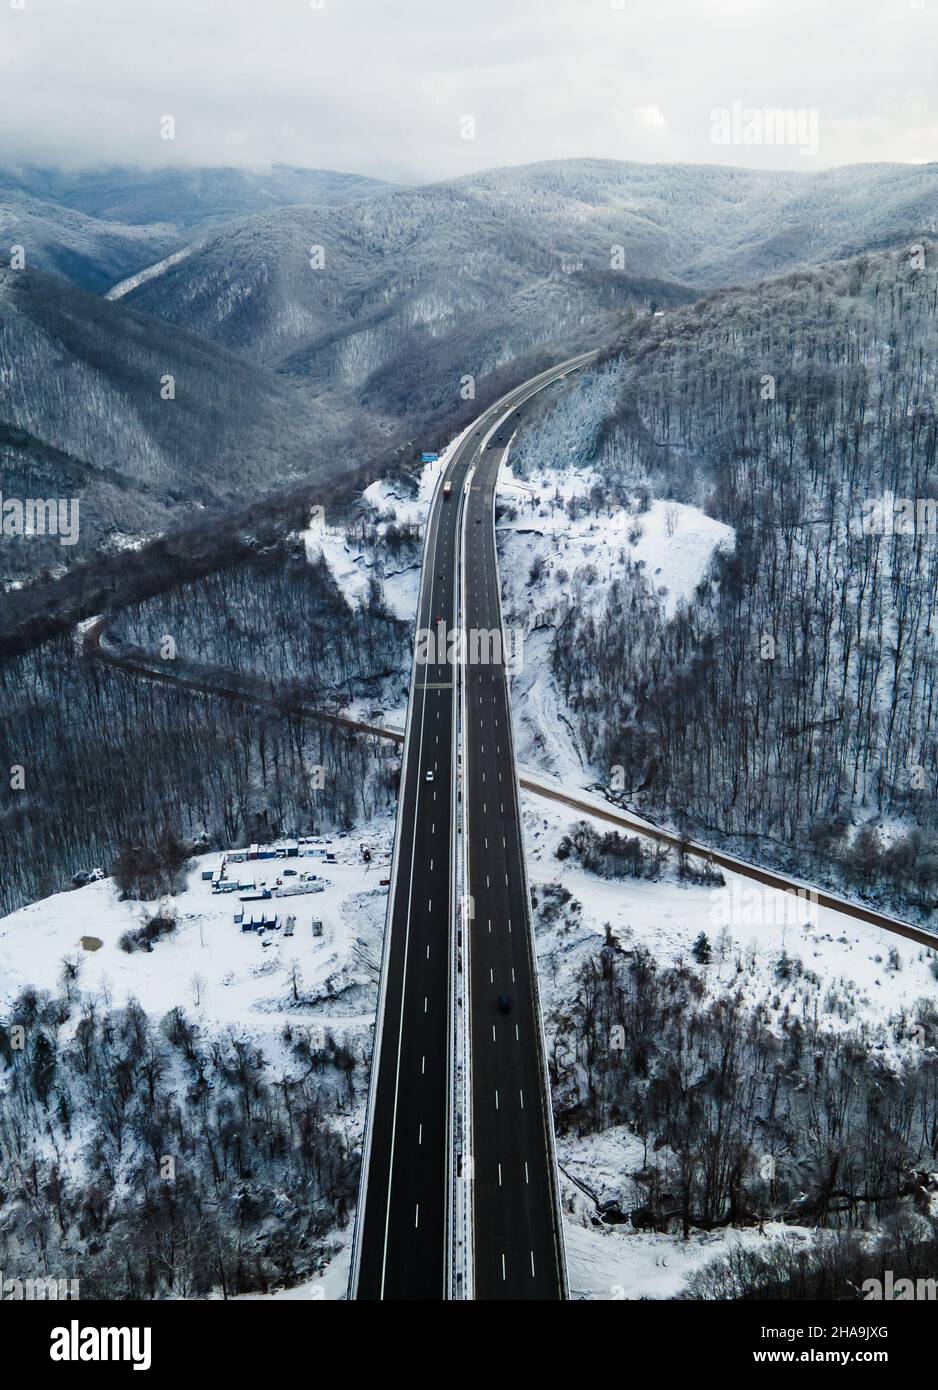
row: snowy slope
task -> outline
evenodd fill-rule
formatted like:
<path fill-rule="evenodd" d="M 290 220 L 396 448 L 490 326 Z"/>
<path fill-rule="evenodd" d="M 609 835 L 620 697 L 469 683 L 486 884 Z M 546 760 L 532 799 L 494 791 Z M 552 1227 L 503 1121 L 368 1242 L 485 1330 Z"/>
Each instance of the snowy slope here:
<path fill-rule="evenodd" d="M 392 479 L 379 479 L 362 492 L 362 500 L 378 514 L 371 533 L 364 543 L 350 544 L 343 528 L 330 526 L 328 517 L 314 516 L 301 535 L 309 560 L 324 555 L 345 598 L 354 606 L 366 594 L 371 577 L 380 574 L 388 607 L 397 619 L 411 623 L 415 620 L 420 579 L 420 558 L 418 553 L 410 562 L 394 566 L 383 563 L 378 569 L 375 552 L 392 518 L 397 525 L 425 527 L 436 486 L 464 432 L 449 443 L 436 461 L 426 464 L 419 470 L 415 495 Z"/>
<path fill-rule="evenodd" d="M 179 919 L 177 935 L 157 943 L 150 954 L 125 955 L 117 946 L 118 936 L 141 921 L 141 905 L 120 902 L 110 879 L 44 900 L 10 915 L 0 925 L 0 1001 L 7 1002 L 26 982 L 51 990 L 59 979 L 63 956 L 82 954 L 81 990 L 118 1005 L 133 997 L 157 1017 L 180 1003 L 208 1030 L 229 1030 L 260 1042 L 271 1056 L 279 1055 L 281 1027 L 290 1021 L 333 1031 L 337 1036 L 366 1034 L 372 1026 L 386 897 L 377 880 L 387 875 L 392 823 L 388 817 L 328 846 L 339 862 L 328 866 L 318 857 L 327 844 L 314 845 L 312 856 L 292 862 L 324 876 L 326 892 L 265 904 L 297 915 L 297 935 L 266 947 L 233 925 L 234 897 L 215 897 L 200 872 L 219 863 L 217 853 L 196 859 L 185 892 L 169 902 Z M 760 916 L 731 893 L 663 881 L 604 880 L 556 857 L 557 845 L 571 823 L 568 812 L 524 796 L 525 833 L 531 882 L 536 893 L 551 883 L 562 883 L 582 906 L 575 918 L 539 932 L 536 942 L 549 1045 L 555 1013 L 570 1003 L 577 967 L 600 949 L 608 922 L 623 946 L 646 945 L 662 964 L 688 960 L 691 944 L 701 929 L 715 942 L 725 925 L 733 938 L 703 971 L 708 993 L 716 996 L 730 986 L 777 1019 L 780 1007 L 801 1008 L 806 998 L 833 1031 L 861 1021 L 897 1061 L 912 1045 L 908 1010 L 916 997 L 935 993 L 925 951 L 826 909 L 808 929 L 779 910 L 775 890 L 761 890 Z M 631 1176 L 643 1167 L 642 1146 L 625 1128 L 580 1138 L 566 1134 L 558 1140 L 571 1288 L 576 1298 L 613 1300 L 673 1296 L 691 1272 L 740 1241 L 751 1244 L 781 1237 L 803 1243 L 808 1232 L 768 1225 L 764 1231 L 694 1233 L 686 1244 L 676 1237 L 591 1224 L 591 1195 L 629 1207 L 637 1192 Z M 344 1296 L 348 1252 L 347 1233 L 336 1236 L 334 1257 L 323 1277 L 270 1296 L 317 1300 Z M 800 956 L 821 982 L 816 987 L 803 978 L 780 992 L 773 969 L 782 951 Z M 273 879 L 285 866 L 282 860 L 238 865 L 239 875 Z M 97 951 L 82 951 L 81 936 L 97 936 L 103 944 Z M 371 866 L 360 863 L 361 843 L 376 851 Z M 322 939 L 311 935 L 312 916 L 324 921 Z M 292 999 L 295 965 L 300 1001 Z M 362 1102 L 353 1127 L 363 1123 Z"/>
<path fill-rule="evenodd" d="M 121 1006 L 134 997 L 148 1013 L 160 1016 L 180 1003 L 209 1029 L 237 1028 L 276 1049 L 278 1032 L 291 1018 L 325 1028 L 368 1032 L 372 1025 L 387 891 L 377 883 L 388 871 L 392 822 L 387 818 L 362 829 L 356 838 L 326 840 L 290 865 L 302 871 L 310 869 L 326 881 L 325 892 L 254 903 L 254 909 L 296 915 L 296 935 L 242 933 L 232 918 L 239 905 L 237 894 L 214 895 L 200 873 L 220 863 L 218 852 L 194 859 L 185 891 L 163 902 L 177 918 L 177 932 L 157 942 L 151 952 L 125 953 L 117 944 L 122 934 L 139 926 L 160 904 L 121 901 L 112 879 L 106 878 L 82 888 L 52 896 L 5 916 L 0 923 L 0 1007 L 27 984 L 52 991 L 59 983 L 63 957 L 78 954 L 81 959 L 80 989 Z M 272 887 L 287 861 L 273 860 L 238 864 L 230 872 Z M 365 842 L 373 851 L 371 864 L 361 863 L 359 847 Z M 326 865 L 321 857 L 326 847 L 337 853 L 337 863 Z M 311 920 L 323 920 L 323 936 L 312 937 Z M 82 937 L 100 940 L 99 949 L 82 949 Z M 295 967 L 299 998 L 293 999 Z"/>
<path fill-rule="evenodd" d="M 544 1009 L 548 1016 L 570 997 L 575 969 L 602 945 L 607 922 L 624 947 L 645 946 L 664 965 L 691 962 L 691 945 L 702 930 L 714 946 L 712 964 L 700 968 L 709 994 L 716 995 L 731 987 L 748 1005 L 765 1010 L 770 1026 L 777 1027 L 782 1011 L 817 1010 L 819 1024 L 837 1033 L 861 1023 L 884 1052 L 897 1060 L 919 1046 L 910 1020 L 915 1000 L 934 999 L 938 988 L 929 966 L 936 953 L 879 928 L 725 872 L 726 886 L 712 888 L 683 884 L 671 875 L 658 880 L 606 879 L 579 868 L 572 858 L 559 862 L 555 851 L 572 818 L 566 810 L 525 796 L 525 839 L 531 885 L 561 883 L 583 907 L 574 926 L 561 923 L 537 939 Z M 780 986 L 774 969 L 783 952 L 804 962 L 805 976 Z M 718 942 L 723 930 L 729 935 L 721 954 Z"/>
<path fill-rule="evenodd" d="M 513 695 L 520 763 L 580 785 L 592 782 L 588 761 L 575 739 L 570 719 L 551 669 L 551 646 L 556 626 L 572 603 L 578 612 L 601 612 L 611 585 L 640 576 L 667 620 L 674 616 L 679 604 L 689 602 L 717 550 L 732 551 L 735 541 L 733 529 L 708 516 L 698 508 L 671 500 L 653 499 L 645 511 L 623 507 L 590 509 L 590 491 L 600 478 L 593 469 L 571 462 L 568 468 L 528 469 L 525 478 L 517 478 L 508 462 L 501 472 L 497 502 L 508 509 L 497 529 L 505 624 L 524 631 L 523 668 L 513 679 Z M 578 515 L 570 516 L 570 502 L 584 507 Z"/>

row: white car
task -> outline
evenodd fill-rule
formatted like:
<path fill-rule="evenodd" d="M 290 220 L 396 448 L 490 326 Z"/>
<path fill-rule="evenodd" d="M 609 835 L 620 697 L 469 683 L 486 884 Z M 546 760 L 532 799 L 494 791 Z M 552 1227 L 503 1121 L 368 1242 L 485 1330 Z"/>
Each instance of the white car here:
<path fill-rule="evenodd" d="M 432 769 L 428 769 L 426 773 L 426 780 L 428 783 L 432 783 L 434 779 L 434 773 Z"/>

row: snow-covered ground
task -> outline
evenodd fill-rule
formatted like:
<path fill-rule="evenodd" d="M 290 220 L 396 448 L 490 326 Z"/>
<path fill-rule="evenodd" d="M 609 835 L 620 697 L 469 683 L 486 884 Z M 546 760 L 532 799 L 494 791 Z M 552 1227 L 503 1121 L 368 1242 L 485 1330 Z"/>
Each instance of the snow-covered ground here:
<path fill-rule="evenodd" d="M 590 491 L 599 476 L 588 466 L 531 470 L 524 479 L 514 476 L 510 456 L 501 469 L 497 499 L 517 514 L 503 518 L 498 527 L 499 561 L 506 626 L 523 629 L 523 657 L 512 680 L 519 762 L 578 786 L 595 780 L 582 758 L 550 668 L 550 651 L 556 614 L 573 596 L 579 609 L 600 607 L 611 583 L 639 570 L 668 618 L 693 595 L 718 549 L 733 549 L 734 531 L 693 506 L 657 499 L 643 511 L 619 508 L 595 514 L 589 506 Z M 314 516 L 302 536 L 310 560 L 324 555 L 346 600 L 355 605 L 366 592 L 377 561 L 372 546 L 349 543 L 344 528 L 330 527 L 328 517 Z M 437 483 L 463 434 L 449 444 L 438 460 L 421 468 L 415 497 L 393 481 L 379 479 L 362 493 L 381 517 L 393 513 L 397 525 L 425 525 Z M 421 575 L 418 560 L 382 572 L 386 603 L 397 618 L 414 621 Z M 402 728 L 407 712 L 401 707 L 384 713 L 386 720 Z M 573 498 L 582 504 L 582 512 L 571 518 L 567 507 Z M 369 710 L 357 707 L 349 711 L 358 717 L 369 718 Z M 534 584 L 529 581 L 535 563 L 542 571 Z M 383 535 L 388 523 L 380 520 L 376 534 Z"/>
<path fill-rule="evenodd" d="M 503 520 L 498 527 L 508 570 L 503 576 L 507 598 L 515 598 L 525 589 L 532 561 L 540 558 L 546 566 L 535 595 L 539 607 L 548 610 L 570 592 L 570 581 L 577 585 L 577 570 L 595 570 L 590 578 L 583 574 L 578 587 L 589 605 L 629 566 L 641 567 L 667 618 L 673 616 L 680 602 L 689 600 L 718 548 L 733 550 L 735 539 L 732 528 L 712 518 L 698 508 L 671 500 L 654 499 L 645 511 L 616 508 L 595 514 L 590 508 L 590 489 L 602 479 L 589 467 L 535 472 L 517 480 L 509 462 L 500 472 L 498 501 L 515 509 L 517 517 Z M 584 510 L 574 518 L 567 511 L 571 499 L 579 499 Z M 567 571 L 568 581 L 558 580 L 558 571 Z"/>
<path fill-rule="evenodd" d="M 749 1006 L 763 1008 L 770 1027 L 777 1027 L 784 1008 L 797 1015 L 805 1010 L 833 1032 L 864 1025 L 871 1043 L 887 1060 L 900 1061 L 922 1046 L 913 1021 L 915 1000 L 935 997 L 937 985 L 928 965 L 935 955 L 913 943 L 834 911 L 814 906 L 727 873 L 725 889 L 685 885 L 672 876 L 660 880 L 604 879 L 579 867 L 574 859 L 557 860 L 556 848 L 571 822 L 570 812 L 524 795 L 524 816 L 529 875 L 533 892 L 558 882 L 573 895 L 581 910 L 567 913 L 537 936 L 541 996 L 550 1047 L 552 1013 L 563 1010 L 574 995 L 577 970 L 603 945 L 607 923 L 625 950 L 645 946 L 662 966 L 690 964 L 703 975 L 710 997 L 733 988 Z M 816 1237 L 810 1231 L 768 1223 L 759 1230 L 694 1232 L 686 1243 L 680 1236 L 632 1230 L 627 1224 L 599 1227 L 593 1224 L 594 1205 L 582 1188 L 602 1202 L 616 1201 L 624 1212 L 644 1201 L 635 1177 L 648 1162 L 640 1140 L 619 1126 L 599 1134 L 558 1138 L 568 1268 L 574 1297 L 596 1299 L 668 1298 L 681 1290 L 688 1275 L 740 1242 L 751 1246 L 780 1238 L 800 1243 Z M 702 930 L 714 948 L 711 964 L 695 965 L 690 948 Z M 801 961 L 805 972 L 781 983 L 776 968 L 783 954 Z"/>
<path fill-rule="evenodd" d="M 246 934 L 233 923 L 238 895 L 215 895 L 200 873 L 219 864 L 217 852 L 195 860 L 185 890 L 167 903 L 178 919 L 177 933 L 156 943 L 151 953 L 126 954 L 117 944 L 122 933 L 139 925 L 155 906 L 121 902 L 110 878 L 39 902 L 0 921 L 0 1006 L 26 985 L 56 989 L 64 956 L 82 956 L 78 988 L 116 1006 L 132 997 L 157 1017 L 179 1004 L 207 1030 L 231 1030 L 260 1042 L 270 1060 L 288 1056 L 280 1036 L 285 1022 L 329 1030 L 339 1039 L 372 1029 L 385 909 L 393 821 L 388 816 L 328 845 L 338 862 L 324 863 L 325 837 L 301 859 L 256 861 L 231 867 L 241 877 L 274 880 L 286 866 L 313 870 L 327 882 L 324 893 L 264 901 L 254 907 L 297 915 L 295 936 Z M 624 948 L 645 945 L 663 965 L 689 960 L 692 942 L 704 930 L 714 947 L 712 964 L 700 967 L 711 995 L 733 986 L 749 1004 L 765 1007 L 772 1027 L 781 1010 L 810 1008 L 832 1030 L 863 1022 L 887 1058 L 918 1045 L 910 1020 L 915 999 L 935 994 L 926 950 L 824 908 L 807 931 L 777 890 L 759 888 L 757 898 L 726 892 L 664 880 L 604 880 L 555 855 L 575 816 L 525 793 L 524 814 L 530 878 L 535 892 L 557 881 L 572 893 L 581 909 L 538 933 L 539 974 L 549 1034 L 552 1013 L 572 997 L 577 969 L 601 947 L 607 922 Z M 671 1297 L 690 1273 L 737 1241 L 808 1240 L 810 1233 L 789 1228 L 693 1234 L 690 1239 L 592 1224 L 588 1192 L 627 1211 L 639 1193 L 632 1176 L 644 1167 L 643 1147 L 627 1130 L 619 1128 L 583 1138 L 564 1136 L 558 1142 L 571 1288 L 577 1298 L 619 1299 Z M 316 1299 L 344 1297 L 351 1232 L 336 1232 L 336 1253 L 322 1277 L 269 1298 Z M 801 959 L 806 973 L 783 985 L 775 977 L 781 952 Z M 362 843 L 373 850 L 370 866 L 360 860 Z M 324 922 L 321 938 L 311 935 L 314 917 Z M 364 1121 L 362 1105 L 353 1128 Z"/>
<path fill-rule="evenodd" d="M 119 1007 L 132 997 L 157 1018 L 178 1005 L 208 1030 L 231 1028 L 264 1043 L 268 1054 L 280 1052 L 279 1033 L 288 1021 L 335 1032 L 335 1036 L 372 1029 L 387 891 L 378 881 L 388 876 L 393 822 L 389 816 L 346 838 L 320 841 L 302 858 L 232 864 L 230 874 L 271 887 L 286 867 L 313 871 L 325 881 L 325 891 L 246 904 L 244 910 L 296 916 L 295 934 L 242 932 L 233 919 L 240 905 L 237 893 L 214 894 L 201 870 L 217 867 L 221 857 L 217 852 L 194 859 L 185 891 L 162 902 L 177 920 L 176 932 L 157 941 L 151 951 L 124 952 L 117 942 L 152 916 L 159 904 L 122 901 L 111 878 L 42 900 L 0 919 L 0 1003 L 6 1003 L 25 985 L 52 990 L 59 987 L 63 957 L 79 955 L 82 963 L 77 988 Z M 373 851 L 369 865 L 360 858 L 362 843 Z M 322 936 L 312 936 L 313 919 L 323 922 Z M 321 857 L 327 847 L 338 860 L 328 865 Z"/>
<path fill-rule="evenodd" d="M 153 911 L 120 901 L 110 879 L 32 905 L 0 921 L 0 1006 L 26 984 L 53 990 L 59 983 L 63 957 L 81 953 L 79 988 L 119 1005 L 132 996 L 157 1016 L 180 1004 L 206 1027 L 247 1033 L 278 1055 L 280 1031 L 288 1020 L 346 1035 L 371 1030 L 383 931 L 393 820 L 389 816 L 329 844 L 339 862 L 325 865 L 319 856 L 292 862 L 324 876 L 323 894 L 271 901 L 262 906 L 297 918 L 295 936 L 243 934 L 233 921 L 237 895 L 215 896 L 200 871 L 219 862 L 218 853 L 196 860 L 185 891 L 170 902 L 178 930 L 147 953 L 125 954 L 117 940 Z M 711 997 L 731 989 L 776 1028 L 785 1009 L 835 1031 L 860 1026 L 885 1059 L 898 1062 L 921 1044 L 913 1016 L 916 1000 L 935 997 L 931 951 L 846 916 L 796 900 L 728 873 L 724 890 L 682 884 L 667 871 L 661 879 L 601 879 L 555 851 L 578 814 L 525 794 L 523 804 L 529 874 L 534 892 L 560 882 L 579 906 L 538 931 L 539 973 L 548 1034 L 552 1015 L 573 998 L 577 971 L 601 948 L 607 925 L 624 949 L 647 948 L 662 967 L 690 961 L 693 941 L 704 931 L 714 949 L 711 964 L 697 965 Z M 519 759 L 569 788 L 594 781 L 582 763 L 550 673 L 548 658 L 553 614 L 566 601 L 598 608 L 610 584 L 640 568 L 666 617 L 693 594 L 717 548 L 734 546 L 733 532 L 694 507 L 659 499 L 643 510 L 592 513 L 587 502 L 595 477 L 586 467 L 514 477 L 509 467 L 502 474 L 498 498 L 516 510 L 499 525 L 499 551 L 506 623 L 525 628 L 524 662 L 512 685 Z M 562 1136 L 558 1141 L 570 1282 L 575 1297 L 591 1299 L 664 1298 L 679 1292 L 689 1274 L 738 1243 L 812 1240 L 812 1232 L 780 1226 L 679 1237 L 594 1225 L 591 1195 L 629 1210 L 642 1196 L 633 1178 L 646 1164 L 641 1143 L 623 1127 L 586 1137 Z M 376 560 L 367 548 L 350 550 L 344 534 L 315 519 L 303 536 L 310 557 L 324 553 L 347 599 L 354 603 L 365 591 Z M 440 473 L 457 441 L 440 460 L 423 468 L 414 498 L 386 479 L 371 485 L 364 494 L 380 515 L 423 526 Z M 268 1298 L 311 1299 L 344 1297 L 350 1249 L 348 1231 L 335 1234 L 335 1255 L 322 1277 Z M 414 619 L 420 566 L 413 564 L 383 575 L 387 603 L 401 619 Z M 276 877 L 283 860 L 237 866 L 245 877 Z M 571 518 L 567 505 L 572 497 L 586 499 L 580 514 Z M 800 964 L 785 976 L 777 968 L 782 956 Z M 383 712 L 385 722 L 403 724 L 403 710 Z M 374 851 L 370 866 L 359 858 L 362 842 Z M 311 936 L 314 917 L 324 922 L 322 937 Z M 84 949 L 82 937 L 97 937 L 99 949 Z"/>
<path fill-rule="evenodd" d="M 805 1010 L 833 1032 L 865 1024 L 873 1044 L 897 1060 L 921 1045 L 912 1018 L 916 1000 L 935 998 L 938 986 L 929 966 L 936 954 L 924 947 L 841 913 L 724 871 L 724 888 L 682 883 L 672 874 L 659 879 L 605 879 L 580 868 L 574 857 L 557 860 L 556 848 L 574 818 L 569 810 L 523 796 L 528 871 L 532 887 L 560 882 L 583 907 L 574 922 L 562 921 L 537 937 L 543 1006 L 547 1015 L 571 997 L 573 976 L 582 963 L 601 946 L 607 923 L 624 948 L 646 947 L 663 967 L 690 963 L 703 974 L 710 995 L 732 988 L 747 1005 L 763 1007 L 772 1027 L 786 1007 L 791 1015 Z M 694 965 L 690 949 L 701 931 L 713 946 L 710 965 Z M 783 954 L 804 966 L 787 981 L 778 979 L 777 965 Z"/>
<path fill-rule="evenodd" d="M 324 520 L 315 517 L 302 535 L 308 557 L 312 560 L 323 554 L 345 598 L 354 606 L 366 595 L 370 579 L 375 572 L 374 550 L 368 545 L 350 545 L 343 528 L 330 529 Z M 405 621 L 413 621 L 416 610 L 421 566 L 416 562 L 394 569 L 384 568 L 381 574 L 387 606 L 394 616 Z M 379 523 L 377 529 L 380 535 L 384 528 L 384 523 Z"/>
<path fill-rule="evenodd" d="M 688 1277 L 707 1264 L 741 1245 L 748 1248 L 766 1248 L 770 1242 L 784 1240 L 796 1246 L 805 1246 L 817 1238 L 813 1231 L 767 1222 L 761 1231 L 755 1228 L 709 1232 L 693 1231 L 686 1242 L 673 1237 L 633 1231 L 623 1226 L 597 1229 L 574 1223 L 569 1217 L 565 1227 L 565 1245 L 571 1294 L 573 1298 L 603 1301 L 627 1301 L 643 1299 L 668 1299 L 682 1292 Z"/>
<path fill-rule="evenodd" d="M 334 1243 L 335 1251 L 320 1276 L 291 1287 L 279 1289 L 267 1294 L 254 1293 L 241 1296 L 238 1301 L 321 1301 L 342 1300 L 346 1299 L 351 1260 L 354 1227 L 351 1221 L 344 1231 L 336 1233 Z"/>
<path fill-rule="evenodd" d="M 201 239 L 177 251 L 116 284 L 105 294 L 104 298 L 112 301 L 120 299 L 139 287 L 160 275 L 189 256 L 202 245 Z"/>
<path fill-rule="evenodd" d="M 309 559 L 324 555 L 344 596 L 353 606 L 365 594 L 375 567 L 373 548 L 367 545 L 349 546 L 344 528 L 330 528 L 327 517 L 317 516 L 312 517 L 309 527 L 301 533 Z M 381 479 L 369 485 L 362 494 L 363 499 L 374 507 L 380 518 L 393 512 L 396 524 L 425 527 L 436 486 L 465 431 L 450 443 L 436 461 L 425 464 L 419 472 L 417 492 L 413 496 L 394 480 Z M 420 555 L 411 562 L 397 567 L 383 566 L 382 575 L 386 602 L 391 612 L 402 621 L 413 622 L 416 614 L 420 577 Z M 378 537 L 385 535 L 388 522 L 380 519 L 375 529 Z"/>
<path fill-rule="evenodd" d="M 655 499 L 644 512 L 617 508 L 596 514 L 589 507 L 590 490 L 598 480 L 595 471 L 585 467 L 536 471 L 519 480 L 507 462 L 500 474 L 498 501 L 517 514 L 506 513 L 498 526 L 499 560 L 505 624 L 524 631 L 523 660 L 512 684 L 519 761 L 570 783 L 590 781 L 551 670 L 550 653 L 556 618 L 572 600 L 580 612 L 601 609 L 610 585 L 639 569 L 668 619 L 688 599 L 707 572 L 716 549 L 733 549 L 734 531 L 693 506 Z M 567 507 L 576 498 L 584 509 L 572 518 Z M 532 583 L 532 566 L 540 571 Z"/>

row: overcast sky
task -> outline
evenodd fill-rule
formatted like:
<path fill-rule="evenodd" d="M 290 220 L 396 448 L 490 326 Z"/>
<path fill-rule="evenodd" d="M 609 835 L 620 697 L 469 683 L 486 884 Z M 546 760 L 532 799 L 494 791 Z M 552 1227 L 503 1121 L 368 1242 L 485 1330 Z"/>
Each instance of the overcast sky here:
<path fill-rule="evenodd" d="M 263 165 L 274 162 L 346 170 L 404 182 L 425 181 L 497 166 L 568 156 L 806 168 L 879 160 L 925 161 L 938 159 L 938 0 L 505 0 L 0 0 L 0 109 L 3 162 L 29 161 L 76 166 L 98 162 Z M 758 140 L 760 111 L 788 107 L 800 116 L 782 144 L 740 143 L 743 128 Z M 175 140 L 160 139 L 161 117 L 175 119 Z M 719 111 L 731 143 L 714 143 L 721 128 Z"/>

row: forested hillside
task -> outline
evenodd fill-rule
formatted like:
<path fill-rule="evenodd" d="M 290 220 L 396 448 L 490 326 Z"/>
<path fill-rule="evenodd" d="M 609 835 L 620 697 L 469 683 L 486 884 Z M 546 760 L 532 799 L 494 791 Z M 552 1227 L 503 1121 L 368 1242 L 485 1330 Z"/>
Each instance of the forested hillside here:
<path fill-rule="evenodd" d="M 311 407 L 285 382 L 186 332 L 81 292 L 37 271 L 0 270 L 0 461 L 3 491 L 12 498 L 78 497 L 82 508 L 79 545 L 63 547 L 54 539 L 5 540 L 0 557 L 4 577 L 84 559 L 112 535 L 150 533 L 198 509 L 245 501 L 294 478 L 310 481 L 329 472 L 327 437 Z"/>
<path fill-rule="evenodd" d="M 595 392 L 574 385 L 565 399 L 560 431 L 552 414 L 517 444 L 517 465 L 570 466 L 569 438 L 596 442 L 586 450 L 598 476 L 588 504 L 599 516 L 622 503 L 623 546 L 636 544 L 651 495 L 695 502 L 735 530 L 735 548 L 716 554 L 710 575 L 670 621 L 640 567 L 608 589 L 599 612 L 581 613 L 571 602 L 554 614 L 551 667 L 584 756 L 605 782 L 618 766 L 626 788 L 654 813 L 694 830 L 758 842 L 758 853 L 786 854 L 813 877 L 844 875 L 863 894 L 885 889 L 913 910 L 929 912 L 938 890 L 938 659 L 938 535 L 925 523 L 912 534 L 865 534 L 864 517 L 884 494 L 927 502 L 936 498 L 938 281 L 932 261 L 900 253 L 862 257 L 766 283 L 751 291 L 718 292 L 688 311 L 635 321 L 611 367 L 618 373 L 618 403 L 597 417 Z"/>
<path fill-rule="evenodd" d="M 830 1016 L 839 1003 L 832 981 L 822 982 L 800 961 L 782 953 L 762 1008 L 749 1009 L 732 987 L 709 999 L 703 972 L 688 964 L 663 967 L 649 952 L 612 943 L 582 965 L 574 989 L 551 1021 L 551 1074 L 559 1131 L 589 1134 L 623 1123 L 644 1145 L 645 1162 L 636 1183 L 639 1204 L 629 1213 L 636 1229 L 711 1228 L 778 1218 L 821 1227 L 859 1224 L 913 1193 L 926 1205 L 938 1110 L 934 1049 L 938 1034 L 938 1014 L 929 998 L 910 1001 L 907 1013 L 890 1020 L 891 1048 L 900 1054 L 884 1059 L 866 1025 L 834 1031 Z M 625 1045 L 611 1053 L 606 1041 L 618 1033 Z M 742 975 L 744 950 L 733 948 Z"/>
<path fill-rule="evenodd" d="M 0 175 L 2 195 L 23 207 L 59 209 L 46 229 L 25 225 L 26 270 L 0 270 L 0 445 L 5 487 L 10 496 L 81 495 L 83 552 L 111 538 L 119 544 L 166 527 L 185 508 L 209 508 L 376 457 L 384 447 L 412 449 L 443 423 L 481 403 L 499 373 L 520 377 L 551 356 L 610 342 L 635 313 L 690 302 L 700 289 L 888 241 L 921 237 L 933 224 L 935 166 L 875 166 L 816 175 L 572 160 L 492 172 L 414 189 L 384 189 L 365 178 L 281 168 L 259 176 L 230 171 L 19 171 Z M 131 238 L 130 269 L 142 271 L 157 253 L 187 251 L 107 305 L 35 270 L 46 264 L 67 278 L 82 257 L 81 283 L 112 283 L 117 267 L 102 231 L 107 216 Z M 75 562 L 81 552 L 39 542 L 5 549 L 3 574 L 10 579 Z M 73 245 L 63 231 L 92 210 L 97 217 Z M 134 259 L 150 234 L 157 209 L 165 216 L 150 252 Z"/>
<path fill-rule="evenodd" d="M 156 843 L 167 827 L 188 842 L 221 847 L 255 838 L 352 824 L 392 804 L 399 763 L 395 749 L 290 711 L 290 693 L 335 709 L 356 695 L 377 693 L 407 665 L 405 628 L 378 605 L 350 610 L 325 567 L 285 554 L 247 563 L 180 591 L 171 603 L 156 602 L 126 614 L 122 631 L 159 650 L 164 632 L 178 645 L 178 670 L 188 659 L 225 661 L 257 678 L 259 691 L 283 699 L 283 711 L 199 695 L 90 663 L 69 639 L 55 640 L 0 666 L 0 701 L 7 716 L 0 727 L 0 766 L 24 768 L 24 788 L 6 792 L 0 805 L 0 834 L 8 852 L 0 889 L 0 913 L 65 887 L 73 873 L 94 864 L 109 870 L 124 845 Z M 286 669 L 270 660 L 271 649 L 284 642 L 281 625 L 299 613 Z M 203 641 L 207 609 L 219 637 Z"/>
<path fill-rule="evenodd" d="M 222 168 L 144 170 L 122 166 L 109 166 L 73 171 L 27 166 L 0 168 L 0 235 L 6 248 L 14 243 L 24 248 L 27 266 L 55 274 L 80 288 L 102 294 L 119 281 L 187 245 L 202 229 L 254 213 L 292 204 L 321 205 L 351 201 L 386 187 L 380 181 L 349 174 L 277 166 L 265 173 Z"/>
<path fill-rule="evenodd" d="M 361 384 L 404 348 L 439 345 L 453 333 L 465 335 L 463 353 L 488 320 L 491 353 L 522 352 L 532 332 L 550 339 L 590 316 L 637 301 L 672 302 L 699 290 L 921 234 L 933 226 L 936 166 L 873 166 L 813 175 L 692 166 L 646 166 L 596 160 L 567 160 L 502 170 L 374 196 L 342 208 L 293 208 L 247 219 L 207 240 L 195 253 L 131 293 L 138 307 L 198 331 L 257 360 L 316 379 Z M 463 371 L 483 369 L 464 355 Z"/>
<path fill-rule="evenodd" d="M 63 961 L 62 989 L 56 993 L 28 988 L 10 1003 L 0 1027 L 0 1152 L 3 1158 L 3 1249 L 16 1268 L 56 1270 L 56 1277 L 76 1279 L 83 1299 L 231 1296 L 305 1278 L 319 1269 L 354 1201 L 358 1162 L 338 1119 L 354 1098 L 354 1075 L 360 1060 L 321 1029 L 288 1025 L 275 1052 L 232 1030 L 226 1034 L 202 1027 L 179 1006 L 154 1019 L 132 1000 L 117 1008 L 78 985 L 81 957 Z M 17 1031 L 28 1040 L 23 1048 L 13 1043 Z"/>

